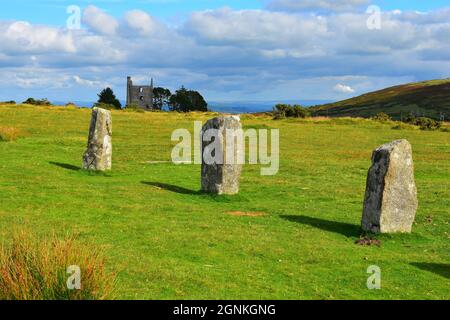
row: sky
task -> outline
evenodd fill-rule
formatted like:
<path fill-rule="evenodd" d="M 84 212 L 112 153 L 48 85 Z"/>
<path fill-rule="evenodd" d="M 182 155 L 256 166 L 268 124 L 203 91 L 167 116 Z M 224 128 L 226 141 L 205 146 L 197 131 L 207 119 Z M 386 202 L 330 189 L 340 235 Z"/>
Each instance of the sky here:
<path fill-rule="evenodd" d="M 2 3 L 0 15 L 0 100 L 22 101 L 29 97 L 42 98 L 58 101 L 94 101 L 102 87 L 111 86 L 121 100 L 125 98 L 126 77 L 131 75 L 135 83 L 148 84 L 153 76 L 156 85 L 174 90 L 182 85 L 200 91 L 208 101 L 340 100 L 389 86 L 408 82 L 450 77 L 450 0 L 417 1 L 411 0 L 169 0 L 103 0 L 99 1 L 33 0 L 15 0 Z"/>

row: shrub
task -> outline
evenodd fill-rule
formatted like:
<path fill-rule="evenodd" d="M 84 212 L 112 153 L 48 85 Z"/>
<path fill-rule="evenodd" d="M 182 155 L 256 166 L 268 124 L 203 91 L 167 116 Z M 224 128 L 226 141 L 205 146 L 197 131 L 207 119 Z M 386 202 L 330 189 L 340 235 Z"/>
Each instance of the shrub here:
<path fill-rule="evenodd" d="M 310 111 L 305 108 L 304 108 L 299 105 L 278 104 L 274 107 L 273 114 L 274 118 L 277 119 L 283 119 L 288 117 L 297 118 L 305 118 L 309 116 L 310 116 Z"/>
<path fill-rule="evenodd" d="M 45 98 L 41 99 L 28 98 L 27 100 L 23 102 L 23 104 L 27 104 L 41 106 L 50 106 L 52 105 L 49 100 Z"/>
<path fill-rule="evenodd" d="M 404 121 L 409 124 L 419 126 L 421 130 L 427 130 L 431 131 L 440 129 L 442 125 L 442 123 L 433 119 L 425 117 L 414 117 L 414 116 L 410 114 L 410 115 L 406 117 Z"/>
<path fill-rule="evenodd" d="M 1 245 L 0 250 L 0 300 L 76 300 L 107 299 L 111 294 L 115 280 L 113 275 L 105 271 L 104 260 L 98 252 L 90 247 L 75 242 L 73 237 L 66 237 L 62 241 L 53 236 L 44 240 L 24 231 L 13 233 L 12 242 L 8 245 Z M 68 273 L 68 266 L 79 266 L 81 270 L 81 289 L 68 289 L 67 282 L 72 273 Z"/>
<path fill-rule="evenodd" d="M 298 105 L 294 105 L 292 109 L 292 116 L 296 118 L 305 118 L 309 116 L 310 116 L 310 114 L 309 110 Z"/>
<path fill-rule="evenodd" d="M 385 122 L 392 121 L 391 117 L 387 114 L 383 112 L 379 112 L 376 116 L 372 117 L 373 120 L 381 122 Z"/>
<path fill-rule="evenodd" d="M 19 138 L 20 134 L 20 130 L 16 128 L 12 127 L 0 127 L 0 141 L 6 142 L 15 141 Z"/>
<path fill-rule="evenodd" d="M 416 119 L 415 124 L 419 126 L 421 130 L 436 130 L 440 129 L 442 125 L 441 122 L 435 120 L 430 118 L 424 117 L 420 117 Z"/>
<path fill-rule="evenodd" d="M 0 104 L 14 105 L 17 103 L 15 101 L 12 100 L 8 101 L 0 102 Z"/>
<path fill-rule="evenodd" d="M 275 106 L 273 112 L 274 119 L 283 119 L 287 117 L 289 107 L 287 106 L 289 105 L 279 104 Z"/>

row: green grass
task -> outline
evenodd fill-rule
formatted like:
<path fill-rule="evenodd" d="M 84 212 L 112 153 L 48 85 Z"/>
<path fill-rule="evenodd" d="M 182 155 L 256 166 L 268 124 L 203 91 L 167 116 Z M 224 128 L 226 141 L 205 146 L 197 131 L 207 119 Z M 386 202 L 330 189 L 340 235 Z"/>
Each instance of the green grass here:
<path fill-rule="evenodd" d="M 363 119 L 273 120 L 263 117 L 245 116 L 242 123 L 249 128 L 280 128 L 281 166 L 277 176 L 259 176 L 259 166 L 244 166 L 240 195 L 222 197 L 200 194 L 200 167 L 196 165 L 175 165 L 150 161 L 169 161 L 173 144 L 170 140 L 171 132 L 178 127 L 193 130 L 193 121 L 210 119 L 214 114 L 187 114 L 141 113 L 113 111 L 113 171 L 103 174 L 91 174 L 80 169 L 82 155 L 85 149 L 91 111 L 67 108 L 16 106 L 0 106 L 0 126 L 16 127 L 26 135 L 15 142 L 0 142 L 0 239 L 9 240 L 13 227 L 26 226 L 41 234 L 74 232 L 83 240 L 106 249 L 108 268 L 117 274 L 116 297 L 127 299 L 449 299 L 450 141 L 448 132 L 425 132 L 418 130 L 392 130 L 391 126 Z M 366 177 L 372 150 L 380 144 L 404 137 L 412 142 L 420 206 L 412 234 L 380 236 L 381 247 L 365 247 L 354 244 L 361 233 L 359 228 Z M 382 273 L 382 290 L 367 290 L 367 267 L 378 264 Z M 264 212 L 265 216 L 235 216 L 226 214 L 231 211 Z"/>

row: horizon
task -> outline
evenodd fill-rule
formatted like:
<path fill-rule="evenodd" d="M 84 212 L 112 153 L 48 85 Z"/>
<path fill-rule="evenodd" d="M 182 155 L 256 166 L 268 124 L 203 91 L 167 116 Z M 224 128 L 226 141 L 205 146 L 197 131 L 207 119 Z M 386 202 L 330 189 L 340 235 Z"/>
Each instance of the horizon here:
<path fill-rule="evenodd" d="M 260 112 L 270 112 L 274 108 L 276 104 L 299 104 L 307 108 L 315 106 L 333 102 L 328 100 L 285 100 L 281 101 L 276 100 L 272 101 L 207 101 L 209 110 L 216 112 L 221 112 L 233 114 L 240 114 Z M 86 108 L 92 108 L 97 101 L 85 101 L 73 100 L 69 101 L 57 100 L 49 101 L 55 106 L 63 106 L 73 102 L 77 107 Z M 119 99 L 124 109 L 127 101 Z"/>
<path fill-rule="evenodd" d="M 129 74 L 137 84 L 146 84 L 153 76 L 156 86 L 168 87 L 172 91 L 182 86 L 199 91 L 207 101 L 222 102 L 323 101 L 339 101 L 395 85 L 426 80 L 448 78 L 450 71 L 450 47 L 448 43 L 450 7 L 446 1 L 386 1 L 348 0 L 315 2 L 307 0 L 253 0 L 244 2 L 234 0 L 200 1 L 158 0 L 144 1 L 90 1 L 42 0 L 38 1 L 18 0 L 30 10 L 21 10 L 17 4 L 6 4 L 0 15 L 0 22 L 2 46 L 0 50 L 0 100 L 22 101 L 30 97 L 61 101 L 95 101 L 99 91 L 109 85 L 120 100 L 125 100 L 126 78 Z"/>

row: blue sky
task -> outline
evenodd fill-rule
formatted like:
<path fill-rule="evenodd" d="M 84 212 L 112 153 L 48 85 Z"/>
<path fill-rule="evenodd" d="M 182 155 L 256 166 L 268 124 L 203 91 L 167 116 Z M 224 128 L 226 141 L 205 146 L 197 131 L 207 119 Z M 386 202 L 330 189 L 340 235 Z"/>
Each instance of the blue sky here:
<path fill-rule="evenodd" d="M 110 14 L 116 17 L 122 16 L 123 12 L 138 8 L 148 12 L 154 16 L 167 20 L 176 19 L 183 17 L 193 11 L 218 8 L 226 6 L 236 9 L 252 9 L 263 8 L 265 2 L 257 0 L 235 0 L 231 1 L 223 0 L 129 0 L 125 1 L 117 0 L 90 1 L 54 0 L 39 1 L 39 0 L 18 0 L 1 5 L 3 6 L 0 12 L 0 19 L 12 19 L 10 18 L 25 20 L 36 23 L 42 23 L 54 25 L 64 25 L 66 20 L 65 11 L 68 5 L 77 5 L 83 8 L 92 4 L 102 8 Z"/>
<path fill-rule="evenodd" d="M 126 76 L 130 75 L 138 82 L 146 83 L 152 75 L 157 84 L 173 90 L 182 85 L 201 91 L 210 100 L 339 100 L 388 86 L 406 82 L 448 77 L 450 73 L 450 1 L 362 0 L 165 0 L 112 0 L 108 1 L 16 0 L 3 3 L 0 15 L 0 100 L 21 100 L 29 96 L 44 97 L 55 100 L 95 100 L 97 92 L 104 86 L 112 86 L 120 99 L 124 98 Z M 67 30 L 66 23 L 69 15 L 65 12 L 70 4 L 81 8 L 81 30 Z M 380 6 L 379 28 L 371 29 L 367 24 L 372 15 L 365 10 L 371 5 Z"/>
<path fill-rule="evenodd" d="M 52 25 L 64 25 L 66 18 L 65 11 L 68 5 L 77 5 L 83 8 L 92 4 L 102 8 L 110 14 L 116 17 L 120 17 L 125 11 L 138 8 L 148 12 L 154 16 L 169 20 L 185 16 L 193 11 L 220 8 L 226 6 L 236 9 L 263 9 L 268 1 L 261 0 L 125 0 L 78 1 L 74 0 L 16 0 L 3 3 L 0 12 L 0 19 L 7 19 L 24 20 L 36 23 L 42 23 Z M 450 6 L 450 0 L 434 0 L 430 1 L 418 0 L 378 0 L 372 2 L 386 10 L 392 10 L 396 9 L 405 10 L 410 10 L 427 11 L 447 6 Z"/>

